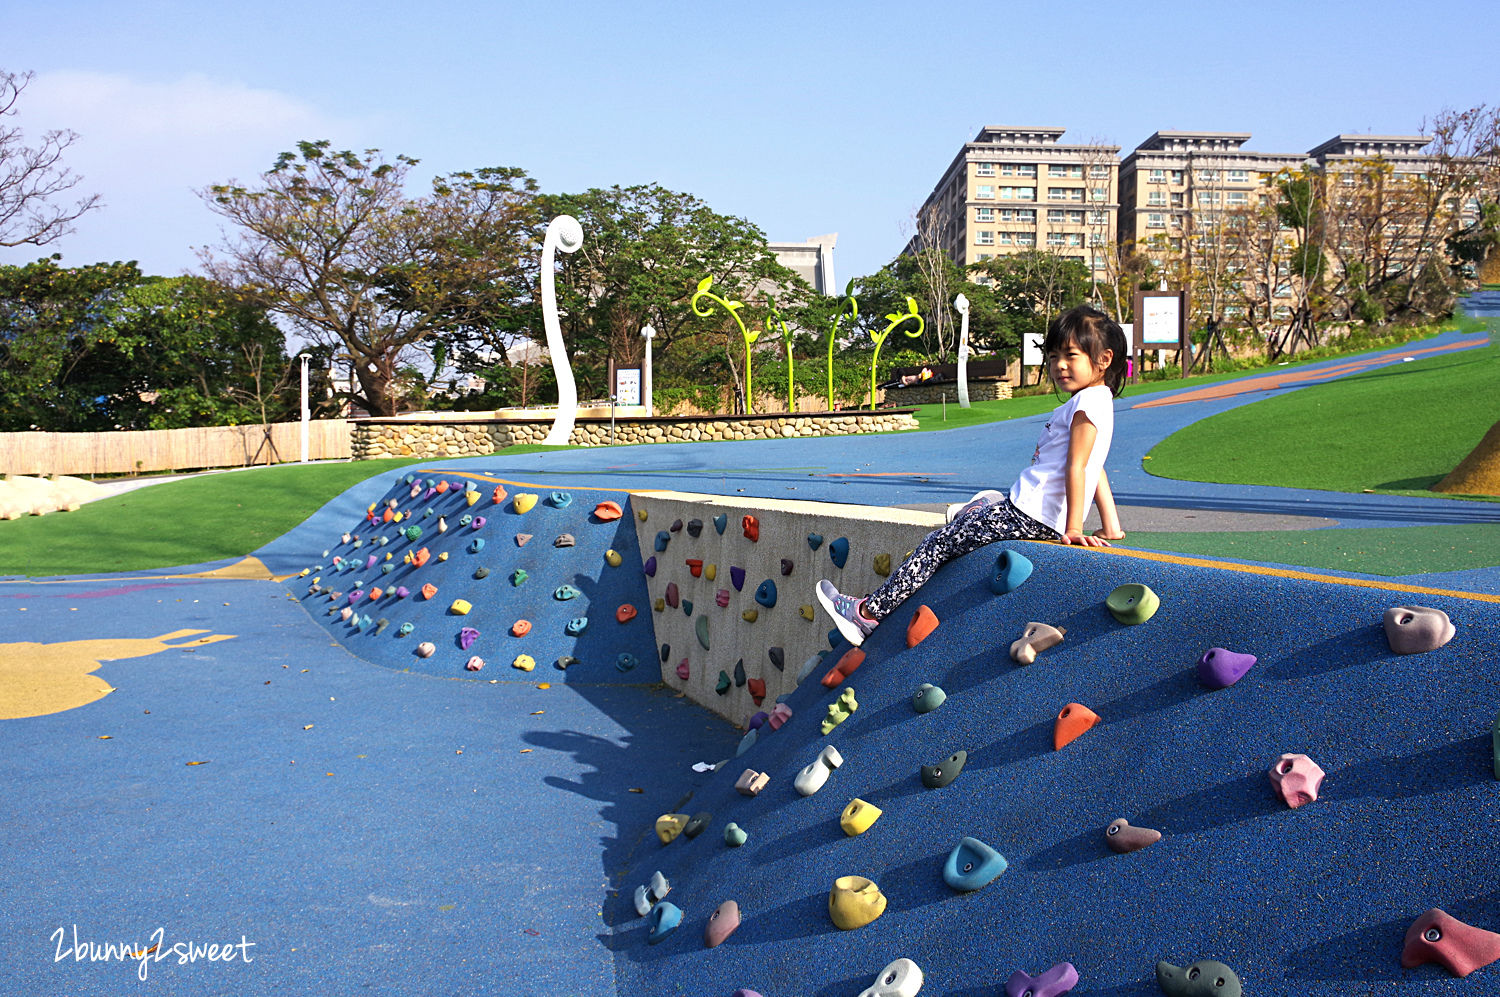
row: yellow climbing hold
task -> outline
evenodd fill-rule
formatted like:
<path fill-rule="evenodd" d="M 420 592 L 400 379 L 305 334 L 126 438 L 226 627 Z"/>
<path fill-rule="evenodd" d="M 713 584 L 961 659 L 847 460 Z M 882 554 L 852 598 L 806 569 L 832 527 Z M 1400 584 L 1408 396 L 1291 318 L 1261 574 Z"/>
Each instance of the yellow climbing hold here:
<path fill-rule="evenodd" d="M 456 599 L 450 607 L 450 612 L 457 615 L 466 615 L 471 611 L 472 607 L 468 601 L 461 599 Z"/>
<path fill-rule="evenodd" d="M 742 614 L 742 618 L 748 623 L 752 623 L 756 621 L 758 617 L 758 610 L 753 608 L 745 610 Z"/>
<path fill-rule="evenodd" d="M 466 504 L 471 507 L 476 504 L 481 495 L 478 491 L 471 488 L 465 492 L 465 496 Z"/>
<path fill-rule="evenodd" d="M 670 843 L 681 833 L 689 819 L 688 814 L 673 814 L 669 813 L 658 817 L 654 828 L 663 845 Z"/>
<path fill-rule="evenodd" d="M 449 552 L 445 551 L 439 553 L 437 560 L 441 562 L 448 560 L 449 556 Z"/>
<path fill-rule="evenodd" d="M 518 513 L 525 513 L 531 510 L 536 504 L 538 500 L 538 495 L 531 493 L 518 493 L 514 499 L 514 507 Z"/>
<path fill-rule="evenodd" d="M 605 552 L 605 561 L 612 567 L 618 567 L 622 564 L 623 558 L 617 551 L 610 549 Z"/>
<path fill-rule="evenodd" d="M 857 836 L 870 828 L 883 813 L 881 809 L 856 797 L 849 803 L 841 814 L 840 824 L 847 836 Z"/>
<path fill-rule="evenodd" d="M 810 621 L 815 619 L 814 607 L 810 604 L 804 604 L 800 606 L 800 613 L 803 618 Z"/>
<path fill-rule="evenodd" d="M 891 561 L 889 553 L 875 554 L 873 567 L 876 574 L 883 577 L 889 576 L 891 569 Z"/>
<path fill-rule="evenodd" d="M 398 523 L 405 518 L 405 514 L 401 512 L 394 513 L 392 521 Z"/>
<path fill-rule="evenodd" d="M 828 907 L 831 920 L 839 929 L 852 930 L 870 923 L 881 916 L 886 911 L 887 899 L 873 881 L 859 876 L 847 876 L 836 879 L 829 895 Z"/>
<path fill-rule="evenodd" d="M 530 655 L 524 654 L 520 654 L 512 663 L 513 667 L 520 670 L 530 672 L 535 668 L 535 660 Z"/>
<path fill-rule="evenodd" d="M 647 510 L 644 508 L 638 508 L 637 513 L 638 519 L 644 523 L 647 519 Z"/>
<path fill-rule="evenodd" d="M 707 580 L 712 581 L 716 579 L 716 565 L 711 563 L 704 566 L 704 574 Z"/>
<path fill-rule="evenodd" d="M 659 613 L 664 611 L 666 605 L 664 598 L 657 597 L 654 601 L 653 606 L 655 611 Z"/>

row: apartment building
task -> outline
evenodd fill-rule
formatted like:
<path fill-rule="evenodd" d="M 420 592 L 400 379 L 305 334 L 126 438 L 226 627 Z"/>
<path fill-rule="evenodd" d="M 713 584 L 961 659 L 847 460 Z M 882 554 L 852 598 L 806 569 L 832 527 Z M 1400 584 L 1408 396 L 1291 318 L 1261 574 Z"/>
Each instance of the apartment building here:
<path fill-rule="evenodd" d="M 917 230 L 907 248 L 908 254 L 924 244 L 938 246 L 962 267 L 1000 256 L 1039 248 L 1092 267 L 1102 275 L 1105 269 L 1105 248 L 1117 240 L 1119 145 L 1060 143 L 1064 128 L 987 126 L 961 148 L 918 213 Z"/>

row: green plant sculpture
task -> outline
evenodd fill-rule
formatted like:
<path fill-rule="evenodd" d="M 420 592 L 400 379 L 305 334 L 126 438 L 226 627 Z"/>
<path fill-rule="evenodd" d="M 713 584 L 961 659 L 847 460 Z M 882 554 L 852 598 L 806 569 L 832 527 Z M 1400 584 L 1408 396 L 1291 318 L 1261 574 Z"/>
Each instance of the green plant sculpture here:
<path fill-rule="evenodd" d="M 833 411 L 835 407 L 833 384 L 833 355 L 840 323 L 847 313 L 852 324 L 858 317 L 858 304 L 853 294 L 854 280 L 851 279 L 846 286 L 845 297 L 834 317 L 831 325 L 828 344 L 827 395 L 828 410 Z"/>
<path fill-rule="evenodd" d="M 792 331 L 786 322 L 782 319 L 773 302 L 768 300 L 767 304 L 768 312 L 765 324 L 765 331 L 770 334 L 778 324 L 780 328 L 780 334 L 785 348 L 788 371 L 788 412 L 795 412 L 795 397 L 793 355 L 793 336 Z"/>
<path fill-rule="evenodd" d="M 712 311 L 707 309 L 700 309 L 699 304 L 700 299 L 705 298 L 717 303 L 727 311 L 734 320 L 740 331 L 745 344 L 745 402 L 746 414 L 753 414 L 751 363 L 751 346 L 760 335 L 758 331 L 752 332 L 746 328 L 738 313 L 743 306 L 742 302 L 725 299 L 712 293 L 710 289 L 713 283 L 711 274 L 700 281 L 690 303 L 694 314 L 700 317 L 711 317 Z"/>
<path fill-rule="evenodd" d="M 906 299 L 908 310 L 905 314 L 899 312 L 891 313 L 885 316 L 889 323 L 883 331 L 871 334 L 875 347 L 871 371 L 869 409 L 875 409 L 876 374 L 880 349 L 888 335 L 899 326 L 911 319 L 915 319 L 917 323 L 916 331 L 904 331 L 907 338 L 918 338 L 925 329 L 925 322 L 918 313 L 916 301 L 909 295 Z"/>

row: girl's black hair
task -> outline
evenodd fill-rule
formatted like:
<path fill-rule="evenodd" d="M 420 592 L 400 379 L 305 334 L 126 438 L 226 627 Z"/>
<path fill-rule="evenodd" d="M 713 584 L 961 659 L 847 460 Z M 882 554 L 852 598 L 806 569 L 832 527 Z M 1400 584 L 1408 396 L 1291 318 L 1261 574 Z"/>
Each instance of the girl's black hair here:
<path fill-rule="evenodd" d="M 1097 364 L 1107 350 L 1112 352 L 1112 358 L 1104 376 L 1104 382 L 1117 397 L 1123 389 L 1128 355 L 1128 346 L 1121 326 L 1103 312 L 1087 305 L 1079 305 L 1060 315 L 1049 324 L 1042 346 L 1043 356 L 1060 352 L 1070 343 L 1075 345 Z"/>

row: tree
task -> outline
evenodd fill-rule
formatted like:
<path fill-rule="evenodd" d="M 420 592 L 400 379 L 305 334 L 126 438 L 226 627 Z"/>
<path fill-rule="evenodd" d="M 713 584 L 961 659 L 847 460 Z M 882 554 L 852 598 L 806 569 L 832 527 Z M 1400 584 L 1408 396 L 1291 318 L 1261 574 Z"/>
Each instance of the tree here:
<path fill-rule="evenodd" d="M 296 398 L 287 396 L 290 363 L 284 352 L 284 337 L 261 310 L 222 287 L 198 277 L 162 278 L 143 276 L 133 263 L 98 264 L 76 268 L 59 268 L 55 257 L 20 267 L 0 267 L 0 430 L 93 431 L 160 428 L 273 421 L 295 412 Z"/>
<path fill-rule="evenodd" d="M 81 178 L 61 163 L 63 154 L 78 136 L 71 131 L 54 130 L 43 133 L 39 146 L 27 146 L 21 129 L 5 125 L 4 118 L 16 115 L 16 105 L 34 74 L 30 72 L 18 73 L 0 70 L 0 247 L 15 247 L 25 244 L 42 246 L 73 231 L 72 222 L 99 205 L 99 194 L 86 195 L 71 204 L 56 203 L 80 183 Z"/>
<path fill-rule="evenodd" d="M 409 378 L 408 368 L 430 367 L 429 380 L 440 374 L 444 359 L 431 353 L 440 336 L 474 335 L 515 322 L 514 313 L 529 307 L 536 245 L 540 242 L 533 202 L 535 183 L 517 168 L 487 168 L 435 178 L 429 196 L 408 197 L 403 186 L 416 160 L 401 155 L 387 163 L 377 150 L 331 152 L 327 141 L 303 142 L 296 153 L 283 153 L 256 186 L 214 185 L 198 193 L 210 209 L 237 227 L 220 248 L 201 253 L 206 272 L 280 316 L 312 342 L 337 347 L 356 382 L 348 397 L 373 415 L 394 415 L 401 402 L 398 385 Z"/>
<path fill-rule="evenodd" d="M 924 329 L 923 339 L 929 354 L 946 363 L 951 352 L 956 352 L 959 321 L 952 307 L 959 285 L 967 282 L 963 274 L 959 272 L 945 248 L 951 235 L 936 206 L 932 203 L 914 217 L 915 235 L 912 241 L 913 249 L 908 255 L 913 261 L 921 278 L 919 282 L 923 314 L 929 317 Z"/>

